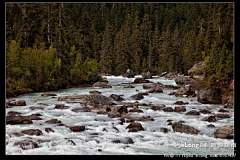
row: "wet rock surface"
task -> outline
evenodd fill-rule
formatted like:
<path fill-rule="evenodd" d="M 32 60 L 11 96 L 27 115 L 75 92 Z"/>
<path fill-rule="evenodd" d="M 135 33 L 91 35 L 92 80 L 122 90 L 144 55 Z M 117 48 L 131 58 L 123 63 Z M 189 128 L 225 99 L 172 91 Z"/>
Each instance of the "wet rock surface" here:
<path fill-rule="evenodd" d="M 144 131 L 144 129 L 141 124 L 142 123 L 133 122 L 129 124 L 126 128 L 127 129 L 129 129 L 128 132 L 133 132 Z"/>
<path fill-rule="evenodd" d="M 172 129 L 176 132 L 178 132 L 190 134 L 198 134 L 199 131 L 198 130 L 194 128 L 183 124 L 178 122 L 176 122 L 172 124 Z"/>
<path fill-rule="evenodd" d="M 57 96 L 57 95 L 52 93 L 46 92 L 42 94 L 40 95 L 42 96 L 46 96 L 44 97 L 49 96 Z"/>
<path fill-rule="evenodd" d="M 39 148 L 38 144 L 35 142 L 31 140 L 24 140 L 22 141 L 16 142 L 15 141 L 14 146 L 18 146 L 22 148 L 24 150 L 32 149 L 37 148 Z"/>
<path fill-rule="evenodd" d="M 229 139 L 233 139 L 234 137 L 234 126 L 232 125 L 226 125 L 219 127 L 214 133 L 214 137 L 216 138 Z"/>
<path fill-rule="evenodd" d="M 38 129 L 29 129 L 27 130 L 21 131 L 21 133 L 29 135 L 33 135 L 38 136 L 42 135 L 42 131 Z"/>

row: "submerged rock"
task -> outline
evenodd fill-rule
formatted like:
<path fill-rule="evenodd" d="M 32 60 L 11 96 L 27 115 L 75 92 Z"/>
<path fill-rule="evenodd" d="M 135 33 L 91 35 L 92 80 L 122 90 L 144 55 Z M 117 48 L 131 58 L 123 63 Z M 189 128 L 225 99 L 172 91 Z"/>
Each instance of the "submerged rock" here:
<path fill-rule="evenodd" d="M 144 131 L 144 129 L 141 124 L 142 123 L 132 122 L 125 128 L 130 130 L 127 131 L 129 132 L 133 132 Z"/>
<path fill-rule="evenodd" d="M 176 132 L 178 132 L 190 134 L 198 134 L 199 131 L 198 130 L 194 128 L 183 124 L 178 122 L 176 122 L 172 124 L 172 129 Z"/>
<path fill-rule="evenodd" d="M 214 133 L 214 137 L 216 138 L 229 139 L 233 139 L 234 137 L 234 126 L 232 125 L 225 125 L 223 126 L 218 128 Z"/>

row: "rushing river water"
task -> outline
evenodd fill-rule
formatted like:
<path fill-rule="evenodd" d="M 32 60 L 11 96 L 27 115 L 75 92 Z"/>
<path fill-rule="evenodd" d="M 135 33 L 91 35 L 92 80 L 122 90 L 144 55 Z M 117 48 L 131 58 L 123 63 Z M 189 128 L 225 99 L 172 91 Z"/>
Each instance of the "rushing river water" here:
<path fill-rule="evenodd" d="M 227 124 L 234 125 L 234 109 L 224 109 L 229 111 L 230 118 L 220 119 L 215 122 L 202 121 L 203 118 L 209 116 L 209 114 L 201 114 L 197 116 L 188 116 L 184 114 L 193 109 L 208 109 L 212 111 L 212 115 L 224 106 L 218 105 L 202 104 L 198 102 L 196 97 L 188 98 L 175 97 L 175 95 L 167 95 L 174 90 L 163 90 L 163 93 L 150 94 L 138 101 L 141 103 L 151 103 L 163 104 L 173 108 L 178 105 L 173 104 L 177 101 L 190 102 L 186 105 L 186 112 L 181 113 L 171 112 L 155 111 L 146 106 L 138 106 L 144 113 L 131 113 L 140 116 L 151 116 L 155 121 L 138 121 L 146 131 L 132 132 L 128 132 L 127 127 L 130 123 L 119 124 L 119 118 L 109 118 L 108 115 L 103 115 L 90 112 L 83 112 L 75 113 L 70 109 L 82 107 L 79 103 L 69 103 L 57 100 L 57 97 L 70 95 L 89 94 L 89 91 L 96 90 L 100 91 L 102 95 L 109 96 L 112 94 L 122 95 L 126 102 L 136 102 L 129 97 L 137 93 L 147 91 L 141 86 L 144 84 L 133 84 L 134 88 L 124 88 L 124 82 L 133 82 L 135 78 L 127 78 L 111 76 L 106 76 L 112 88 L 100 89 L 93 89 L 90 87 L 64 89 L 50 92 L 57 94 L 56 98 L 48 97 L 42 97 L 40 92 L 26 94 L 9 99 L 21 100 L 25 100 L 27 105 L 19 107 L 14 105 L 12 108 L 6 108 L 6 116 L 9 111 L 15 111 L 20 112 L 25 116 L 40 112 L 42 120 L 33 120 L 33 124 L 17 125 L 6 125 L 6 154 L 35 155 L 54 155 L 58 154 L 69 155 L 105 155 L 128 154 L 140 155 L 142 154 L 151 155 L 178 154 L 195 155 L 199 154 L 204 155 L 223 154 L 234 154 L 233 144 L 234 140 L 214 138 L 213 134 L 217 128 Z M 187 125 L 194 127 L 200 131 L 198 135 L 194 135 L 176 132 L 173 131 L 171 125 L 168 125 L 169 118 L 175 122 L 182 120 Z M 45 121 L 50 119 L 57 119 L 67 126 L 81 125 L 85 125 L 85 130 L 81 132 L 73 132 L 68 128 L 64 126 L 56 126 L 56 124 L 46 124 Z M 39 148 L 23 150 L 18 146 L 14 146 L 14 143 L 29 138 L 38 143 Z M 18 137 L 13 135 L 14 132 L 20 132 L 27 129 L 40 129 L 44 135 L 36 136 L 25 135 Z M 153 82 L 159 82 L 170 85 L 176 85 L 174 80 L 168 80 L 162 77 L 158 78 L 148 79 Z M 29 106 L 38 106 L 38 103 L 43 103 L 50 104 L 42 110 L 30 110 Z M 71 108 L 68 109 L 54 109 L 55 104 L 65 104 Z M 159 128 L 168 128 L 170 132 L 166 133 L 161 132 Z M 128 136 L 135 143 L 131 144 L 125 143 Z M 47 127 L 51 128 L 56 132 L 44 132 Z M 216 125 L 214 129 L 206 126 L 210 124 Z M 119 140 L 123 143 L 112 143 L 113 140 Z M 47 142 L 41 143 L 38 140 L 46 141 Z M 204 144 L 208 146 L 196 146 Z M 118 131 L 112 128 L 116 127 Z M 224 144 L 224 147 L 218 144 Z M 71 143 L 71 139 L 75 144 Z"/>

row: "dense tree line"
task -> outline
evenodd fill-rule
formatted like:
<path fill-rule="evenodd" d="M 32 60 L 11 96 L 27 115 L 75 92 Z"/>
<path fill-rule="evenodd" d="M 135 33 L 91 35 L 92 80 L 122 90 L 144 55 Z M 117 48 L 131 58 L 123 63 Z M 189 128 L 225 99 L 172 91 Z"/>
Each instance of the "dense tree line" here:
<path fill-rule="evenodd" d="M 7 71 L 6 82 L 7 94 L 22 93 L 33 91 L 51 90 L 81 83 L 84 83 L 92 72 L 101 72 L 118 75 L 123 73 L 129 68 L 138 74 L 142 72 L 149 71 L 158 74 L 164 71 L 170 72 L 173 71 L 184 74 L 197 62 L 203 61 L 207 64 L 203 71 L 205 76 L 205 81 L 210 85 L 215 85 L 226 86 L 233 77 L 233 44 L 234 40 L 233 21 L 233 3 L 74 3 L 7 3 L 6 8 L 6 67 Z"/>

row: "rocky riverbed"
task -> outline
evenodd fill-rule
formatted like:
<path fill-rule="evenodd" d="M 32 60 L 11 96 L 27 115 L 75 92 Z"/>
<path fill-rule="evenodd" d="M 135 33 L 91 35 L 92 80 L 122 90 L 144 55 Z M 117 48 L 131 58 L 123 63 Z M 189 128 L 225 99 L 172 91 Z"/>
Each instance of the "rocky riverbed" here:
<path fill-rule="evenodd" d="M 64 89 L 47 93 L 31 93 L 8 99 L 6 110 L 6 154 L 28 154 L 39 155 L 50 154 L 105 155 L 128 154 L 161 154 L 217 154 L 219 153 L 234 154 L 233 141 L 234 110 L 218 104 L 203 104 L 197 101 L 197 91 L 193 91 L 190 84 L 183 84 L 179 79 L 176 84 L 175 79 L 167 79 L 163 77 L 154 76 L 150 79 L 142 79 L 137 76 L 130 78 L 119 76 L 106 76 L 108 83 L 98 83 L 90 87 Z M 181 144 L 202 144 L 202 147 L 188 147 Z"/>

